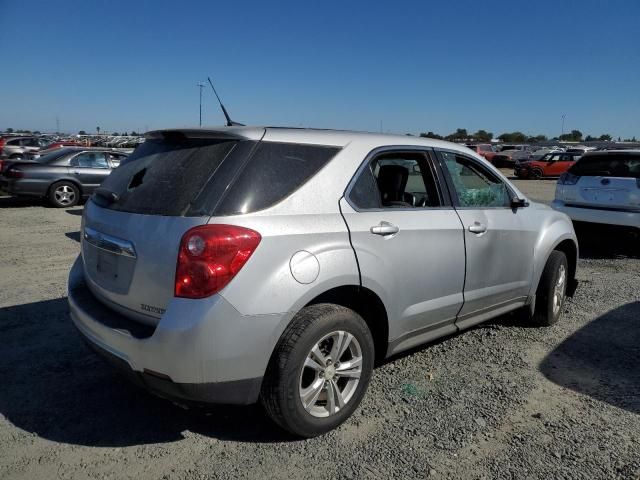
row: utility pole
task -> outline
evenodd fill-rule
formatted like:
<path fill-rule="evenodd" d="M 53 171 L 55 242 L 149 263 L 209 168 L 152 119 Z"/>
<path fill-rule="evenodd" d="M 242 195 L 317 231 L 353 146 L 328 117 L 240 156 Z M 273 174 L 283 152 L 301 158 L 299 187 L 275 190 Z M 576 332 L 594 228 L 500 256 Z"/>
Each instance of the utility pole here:
<path fill-rule="evenodd" d="M 60 131 L 60 121 L 58 116 L 56 116 L 56 133 L 59 133 Z"/>
<path fill-rule="evenodd" d="M 201 128 L 202 124 L 202 90 L 205 85 L 202 83 L 198 83 L 197 85 L 199 88 L 199 125 Z"/>
<path fill-rule="evenodd" d="M 562 114 L 562 120 L 561 135 L 560 139 L 562 142 L 562 137 L 564 134 L 564 126 L 566 114 Z"/>

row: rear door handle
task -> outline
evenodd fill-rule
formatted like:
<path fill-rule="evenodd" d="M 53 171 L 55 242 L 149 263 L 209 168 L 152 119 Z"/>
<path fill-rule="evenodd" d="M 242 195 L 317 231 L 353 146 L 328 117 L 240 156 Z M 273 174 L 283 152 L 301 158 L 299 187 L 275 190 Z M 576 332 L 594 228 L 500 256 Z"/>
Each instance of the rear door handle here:
<path fill-rule="evenodd" d="M 395 234 L 399 232 L 399 228 L 391 223 L 385 221 L 381 221 L 379 225 L 373 226 L 369 229 L 372 234 L 386 236 Z"/>
<path fill-rule="evenodd" d="M 468 228 L 469 231 L 475 234 L 479 234 L 484 233 L 487 231 L 487 226 L 483 224 L 478 222 L 474 222 L 474 224 L 470 225 Z"/>

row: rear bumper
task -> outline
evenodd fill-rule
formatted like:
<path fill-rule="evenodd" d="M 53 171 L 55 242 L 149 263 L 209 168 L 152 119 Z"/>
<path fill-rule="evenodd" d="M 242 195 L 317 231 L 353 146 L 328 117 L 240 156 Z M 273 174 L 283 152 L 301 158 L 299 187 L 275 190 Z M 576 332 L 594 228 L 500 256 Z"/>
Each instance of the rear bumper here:
<path fill-rule="evenodd" d="M 555 199 L 550 206 L 556 210 L 567 214 L 571 219 L 575 221 L 632 227 L 640 228 L 640 212 L 634 211 L 626 211 L 607 209 L 601 209 L 585 207 L 568 206 L 564 201 Z"/>
<path fill-rule="evenodd" d="M 150 371 L 135 372 L 126 361 L 92 342 L 85 336 L 84 338 L 88 346 L 109 364 L 121 372 L 131 382 L 161 397 L 177 402 L 224 404 L 246 404 L 255 403 L 258 398 L 263 378 L 247 379 L 234 381 L 211 383 L 178 383 Z"/>
<path fill-rule="evenodd" d="M 219 294 L 203 300 L 173 299 L 156 327 L 146 326 L 130 320 L 105 306 L 94 297 L 84 281 L 81 256 L 74 264 L 69 276 L 68 298 L 71 318 L 75 326 L 91 347 L 126 374 L 134 382 L 161 396 L 179 400 L 213 403 L 248 404 L 257 402 L 264 373 L 277 339 L 276 333 L 287 315 L 269 315 L 243 316 Z"/>
<path fill-rule="evenodd" d="M 42 197 L 46 196 L 48 185 L 40 182 L 32 182 L 19 179 L 9 179 L 3 176 L 0 176 L 0 189 L 13 195 L 22 195 L 27 196 Z"/>

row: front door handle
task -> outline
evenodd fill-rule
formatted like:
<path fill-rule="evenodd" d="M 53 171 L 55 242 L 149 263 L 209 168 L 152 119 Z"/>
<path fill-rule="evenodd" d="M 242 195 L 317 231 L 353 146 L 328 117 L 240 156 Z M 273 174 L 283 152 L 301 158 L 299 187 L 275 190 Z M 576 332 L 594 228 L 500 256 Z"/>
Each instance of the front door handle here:
<path fill-rule="evenodd" d="M 474 224 L 470 225 L 468 228 L 469 231 L 475 234 L 481 234 L 486 232 L 487 231 L 487 227 L 486 225 L 479 222 L 474 222 Z"/>
<path fill-rule="evenodd" d="M 399 228 L 391 223 L 385 221 L 381 221 L 379 225 L 373 226 L 370 228 L 370 232 L 373 234 L 385 236 L 395 234 L 399 232 Z"/>

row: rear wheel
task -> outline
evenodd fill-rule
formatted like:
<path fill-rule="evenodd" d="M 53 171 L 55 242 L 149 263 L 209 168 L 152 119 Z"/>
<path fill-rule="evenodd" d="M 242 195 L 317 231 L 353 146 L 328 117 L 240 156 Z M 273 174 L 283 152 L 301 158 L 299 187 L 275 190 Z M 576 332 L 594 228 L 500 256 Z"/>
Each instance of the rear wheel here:
<path fill-rule="evenodd" d="M 533 323 L 540 326 L 549 326 L 557 323 L 561 315 L 565 299 L 569 273 L 567 259 L 564 253 L 559 251 L 553 251 L 550 255 L 544 268 L 536 294 L 536 299 L 535 310 L 532 319 Z"/>
<path fill-rule="evenodd" d="M 374 346 L 371 334 L 364 320 L 356 313 L 348 308 L 331 304 L 317 304 L 305 308 L 298 313 L 279 341 L 266 373 L 261 394 L 261 400 L 268 414 L 279 426 L 298 436 L 311 437 L 326 433 L 343 423 L 357 408 L 368 386 L 374 363 Z"/>
<path fill-rule="evenodd" d="M 48 199 L 51 205 L 58 208 L 64 208 L 71 207 L 77 204 L 80 199 L 80 192 L 76 185 L 70 182 L 57 182 L 51 186 L 49 190 Z"/>

